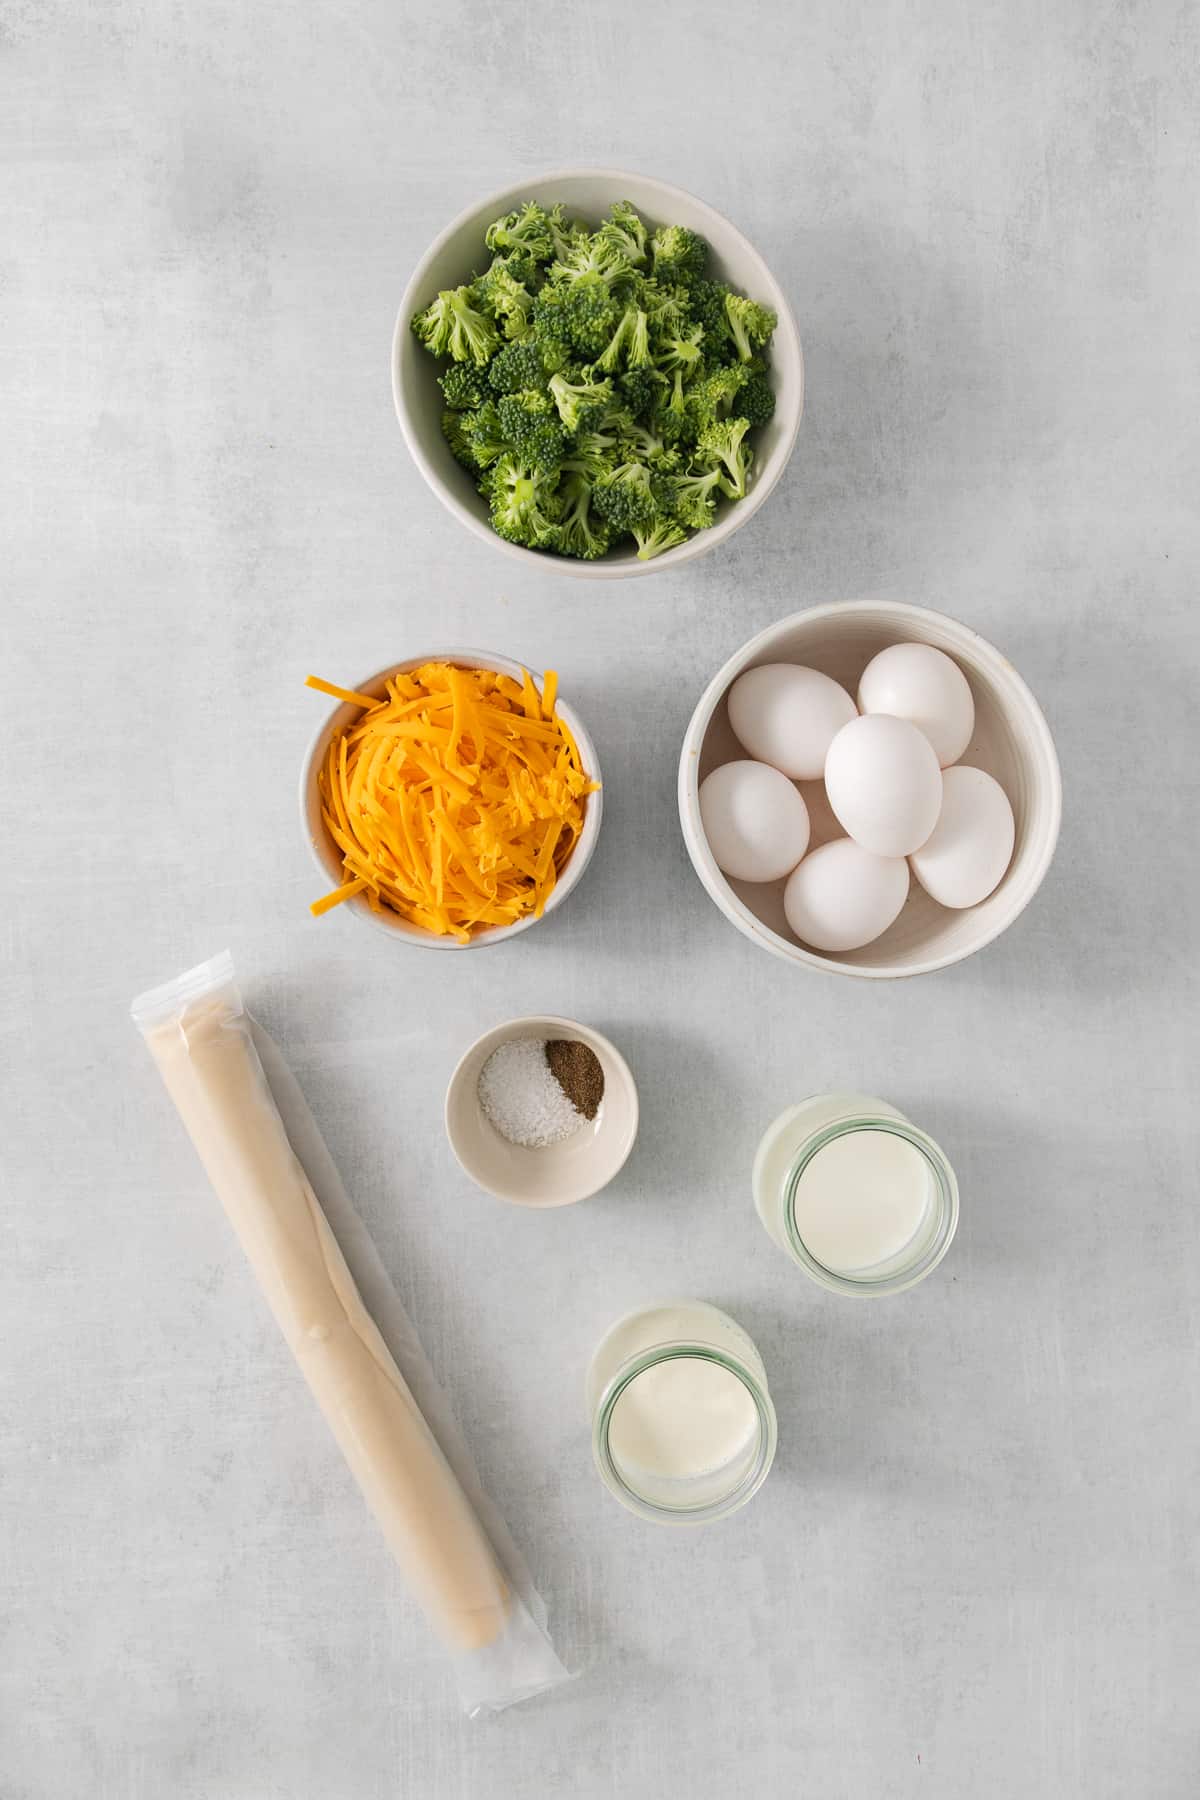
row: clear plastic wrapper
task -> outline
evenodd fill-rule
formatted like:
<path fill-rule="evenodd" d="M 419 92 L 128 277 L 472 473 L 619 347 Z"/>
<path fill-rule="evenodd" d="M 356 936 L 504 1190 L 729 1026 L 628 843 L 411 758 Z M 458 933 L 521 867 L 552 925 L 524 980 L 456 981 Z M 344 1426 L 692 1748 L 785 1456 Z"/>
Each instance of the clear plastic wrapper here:
<path fill-rule="evenodd" d="M 227 953 L 134 1000 L 132 1012 L 281 1329 L 418 1602 L 453 1658 L 466 1712 L 500 1709 L 569 1678 L 546 1636 L 546 1610 L 498 1511 L 486 1496 L 454 1417 L 363 1225 L 353 1209 L 302 1093 L 271 1037 L 246 1014 Z"/>

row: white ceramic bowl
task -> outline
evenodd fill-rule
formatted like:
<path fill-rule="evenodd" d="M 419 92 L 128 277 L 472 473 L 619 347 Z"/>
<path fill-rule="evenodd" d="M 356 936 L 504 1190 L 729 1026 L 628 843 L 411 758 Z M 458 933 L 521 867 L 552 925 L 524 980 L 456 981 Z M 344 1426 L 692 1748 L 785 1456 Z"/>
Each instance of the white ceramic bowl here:
<path fill-rule="evenodd" d="M 745 936 L 785 961 L 859 976 L 882 978 L 923 974 L 962 960 L 998 937 L 1028 905 L 1052 861 L 1061 818 L 1061 779 L 1053 740 L 1033 694 L 1003 654 L 962 623 L 932 610 L 886 601 L 854 601 L 819 606 L 784 619 L 760 633 L 728 660 L 705 690 L 688 725 L 680 761 L 678 793 L 684 839 L 700 880 L 721 911 Z M 975 701 L 975 730 L 961 762 L 986 770 L 1001 783 L 1013 807 L 1016 835 L 1012 862 L 997 889 L 977 907 L 961 911 L 943 910 L 912 880 L 908 901 L 896 922 L 876 941 L 856 951 L 825 955 L 801 945 L 790 932 L 782 907 L 783 881 L 761 886 L 730 880 L 718 870 L 700 823 L 698 785 L 713 767 L 743 755 L 727 718 L 726 695 L 735 678 L 752 666 L 779 661 L 809 665 L 841 681 L 853 695 L 865 664 L 884 647 L 906 641 L 929 643 L 953 657 L 969 680 Z M 809 807 L 813 846 L 844 834 L 830 811 L 820 782 L 798 783 Z"/>
<path fill-rule="evenodd" d="M 529 1207 L 550 1208 L 570 1204 L 593 1195 L 612 1180 L 624 1164 L 636 1138 L 639 1112 L 636 1086 L 626 1061 L 606 1037 L 574 1021 L 554 1016 L 529 1016 L 506 1022 L 483 1035 L 466 1052 L 452 1075 L 445 1102 L 445 1124 L 451 1147 L 462 1168 L 479 1187 L 501 1199 Z M 505 1041 L 528 1038 L 550 1040 L 562 1038 L 587 1044 L 600 1062 L 604 1076 L 604 1094 L 597 1117 L 557 1143 L 534 1149 L 512 1144 L 497 1131 L 483 1111 L 478 1098 L 478 1078 L 488 1058 Z"/>
<path fill-rule="evenodd" d="M 344 880 L 341 856 L 327 833 L 321 815 L 318 775 L 332 735 L 361 716 L 358 708 L 342 703 L 326 716 L 310 744 L 302 769 L 299 795 L 302 830 L 311 855 L 330 891 Z M 399 941 L 434 950 L 467 950 L 507 941 L 539 922 L 531 915 L 510 926 L 489 928 L 472 936 L 465 944 L 450 936 L 441 937 L 411 925 L 387 909 L 375 913 L 361 895 L 343 902 L 336 910 L 348 912 Z M 432 650 L 393 664 L 368 679 L 351 684 L 357 692 L 383 697 L 387 678 L 435 661 L 502 672 L 520 681 L 524 665 L 498 655 L 471 649 Z M 594 851 L 602 815 L 602 790 L 586 796 L 583 830 L 546 904 L 543 919 L 560 906 L 580 880 Z M 560 696 L 555 705 L 574 737 L 589 778 L 600 780 L 598 761 L 592 739 L 575 711 Z M 530 670 L 540 693 L 542 682 Z"/>
<path fill-rule="evenodd" d="M 478 537 L 510 557 L 583 578 L 612 579 L 672 569 L 715 548 L 754 515 L 778 481 L 794 447 L 803 408 L 803 362 L 798 329 L 786 297 L 757 251 L 728 220 L 692 194 L 647 177 L 615 170 L 575 168 L 531 176 L 472 205 L 445 228 L 419 262 L 400 302 L 392 349 L 393 396 L 401 428 L 417 466 L 436 495 L 453 515 Z M 531 198 L 547 207 L 561 200 L 569 212 L 597 225 L 614 201 L 627 198 L 652 226 L 680 223 L 701 233 L 711 246 L 711 272 L 776 312 L 779 321 L 769 349 L 777 405 L 773 420 L 754 434 L 755 470 L 747 495 L 738 502 L 723 501 L 715 524 L 678 547 L 642 563 L 633 548 L 615 550 L 592 562 L 527 549 L 505 541 L 490 528 L 486 504 L 471 475 L 453 458 L 440 427 L 445 403 L 436 379 L 441 365 L 417 340 L 410 327 L 411 318 L 443 289 L 460 285 L 487 264 L 484 231 L 491 222 Z"/>

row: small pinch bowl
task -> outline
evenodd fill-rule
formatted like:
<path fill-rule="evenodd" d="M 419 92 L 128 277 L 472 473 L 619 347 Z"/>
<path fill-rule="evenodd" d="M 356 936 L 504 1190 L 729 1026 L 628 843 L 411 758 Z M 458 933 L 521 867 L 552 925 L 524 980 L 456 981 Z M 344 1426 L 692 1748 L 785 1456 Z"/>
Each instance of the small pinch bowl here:
<path fill-rule="evenodd" d="M 301 825 L 308 850 L 329 891 L 344 881 L 341 856 L 325 829 L 321 814 L 318 778 L 332 736 L 362 716 L 358 708 L 345 702 L 326 715 L 311 742 L 302 766 L 299 795 Z M 465 944 L 450 936 L 441 937 L 411 924 L 386 908 L 376 914 L 361 894 L 341 903 L 337 910 L 348 912 L 397 941 L 436 951 L 464 951 L 494 945 L 511 939 L 540 922 L 532 914 L 511 925 L 490 927 L 472 936 Z M 384 697 L 387 679 L 433 661 L 499 672 L 520 681 L 524 665 L 509 658 L 473 649 L 434 649 L 392 664 L 369 678 L 352 684 L 357 692 Z M 565 901 L 582 877 L 593 854 L 601 823 L 603 792 L 599 788 L 584 799 L 584 826 L 541 916 L 547 918 Z M 575 739 L 589 779 L 601 780 L 594 744 L 575 710 L 560 697 L 555 705 Z M 529 671 L 540 694 L 541 680 L 531 667 Z"/>
<path fill-rule="evenodd" d="M 1001 935 L 1030 903 L 1052 862 L 1061 822 L 1062 795 L 1059 765 L 1050 730 L 1031 691 L 1006 656 L 966 625 L 937 611 L 897 602 L 862 600 L 824 604 L 787 617 L 757 634 L 725 663 L 702 694 L 686 731 L 679 764 L 678 799 L 684 841 L 700 881 L 723 915 L 757 946 L 789 963 L 865 978 L 899 978 L 935 971 L 966 959 Z M 778 661 L 809 665 L 840 681 L 854 697 L 863 667 L 880 650 L 900 642 L 926 643 L 951 656 L 968 679 L 975 703 L 975 729 L 961 762 L 992 774 L 1006 792 L 1015 816 L 1015 845 L 1009 868 L 994 892 L 974 908 L 954 912 L 938 906 L 912 878 L 907 904 L 891 927 L 877 940 L 855 951 L 824 953 L 805 947 L 792 936 L 783 911 L 784 881 L 753 885 L 727 878 L 717 867 L 701 823 L 697 789 L 710 770 L 745 753 L 730 727 L 726 703 L 729 687 L 747 668 Z M 798 783 L 810 811 L 812 848 L 844 833 L 829 809 L 822 782 Z"/>
<path fill-rule="evenodd" d="M 612 1181 L 626 1162 L 637 1136 L 639 1112 L 638 1094 L 632 1073 L 622 1054 L 601 1033 L 570 1019 L 548 1015 L 517 1018 L 493 1028 L 469 1047 L 452 1074 L 445 1101 L 445 1127 L 452 1151 L 466 1174 L 481 1188 L 496 1197 L 526 1207 L 547 1209 L 568 1205 L 594 1195 Z M 509 1143 L 484 1114 L 477 1093 L 479 1075 L 490 1056 L 504 1042 L 524 1039 L 564 1039 L 584 1043 L 597 1057 L 604 1075 L 604 1093 L 596 1119 L 584 1122 L 570 1137 L 537 1149 Z"/>
<path fill-rule="evenodd" d="M 729 220 L 693 194 L 647 176 L 605 168 L 577 167 L 531 175 L 470 205 L 444 228 L 418 262 L 402 296 L 392 343 L 392 389 L 399 425 L 417 468 L 436 497 L 464 527 L 505 556 L 550 574 L 592 580 L 619 579 L 670 571 L 716 548 L 752 519 L 780 479 L 794 449 L 803 411 L 804 369 L 799 332 L 786 295 L 757 250 Z M 769 350 L 776 407 L 774 418 L 754 434 L 755 470 L 746 496 L 738 502 L 722 501 L 715 524 L 649 561 L 638 561 L 635 547 L 618 548 L 591 562 L 510 544 L 491 529 L 486 505 L 471 474 L 454 460 L 440 427 L 444 400 L 437 382 L 439 365 L 409 329 L 412 316 L 444 289 L 462 284 L 487 260 L 483 234 L 491 222 L 530 199 L 548 207 L 561 200 L 570 212 L 597 224 L 615 200 L 629 200 L 650 225 L 679 224 L 699 232 L 709 243 L 711 273 L 774 310 L 779 320 Z"/>

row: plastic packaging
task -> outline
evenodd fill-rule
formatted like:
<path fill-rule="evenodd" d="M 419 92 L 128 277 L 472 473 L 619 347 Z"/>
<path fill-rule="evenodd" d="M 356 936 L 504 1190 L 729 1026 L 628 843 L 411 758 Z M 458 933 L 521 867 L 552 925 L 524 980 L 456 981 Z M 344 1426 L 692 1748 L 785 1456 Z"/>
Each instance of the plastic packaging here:
<path fill-rule="evenodd" d="M 447 1403 L 372 1243 L 349 1201 L 306 1101 L 274 1043 L 244 1010 L 227 953 L 136 999 L 131 1010 L 298 1364 L 422 1609 L 454 1658 L 464 1708 L 469 1714 L 502 1708 L 569 1678 L 545 1634 L 546 1610 L 502 1520 L 487 1496 Z"/>

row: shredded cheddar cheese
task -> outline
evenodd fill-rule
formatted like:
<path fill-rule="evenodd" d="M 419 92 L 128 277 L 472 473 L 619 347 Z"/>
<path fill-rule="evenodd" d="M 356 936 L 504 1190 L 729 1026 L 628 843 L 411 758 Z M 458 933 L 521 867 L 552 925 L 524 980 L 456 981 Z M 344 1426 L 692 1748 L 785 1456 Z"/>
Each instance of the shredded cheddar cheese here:
<path fill-rule="evenodd" d="M 540 917 L 583 828 L 586 797 L 599 787 L 584 770 L 576 742 L 556 709 L 557 675 L 547 672 L 541 695 L 527 670 L 520 682 L 497 672 L 432 663 L 388 679 L 386 697 L 378 699 L 309 676 L 307 685 L 362 709 L 361 718 L 333 735 L 318 777 L 323 822 L 342 859 L 344 882 L 310 907 L 316 917 L 360 893 L 374 910 L 389 909 L 420 929 L 465 941 L 484 928 L 510 925 L 531 914 Z"/>

